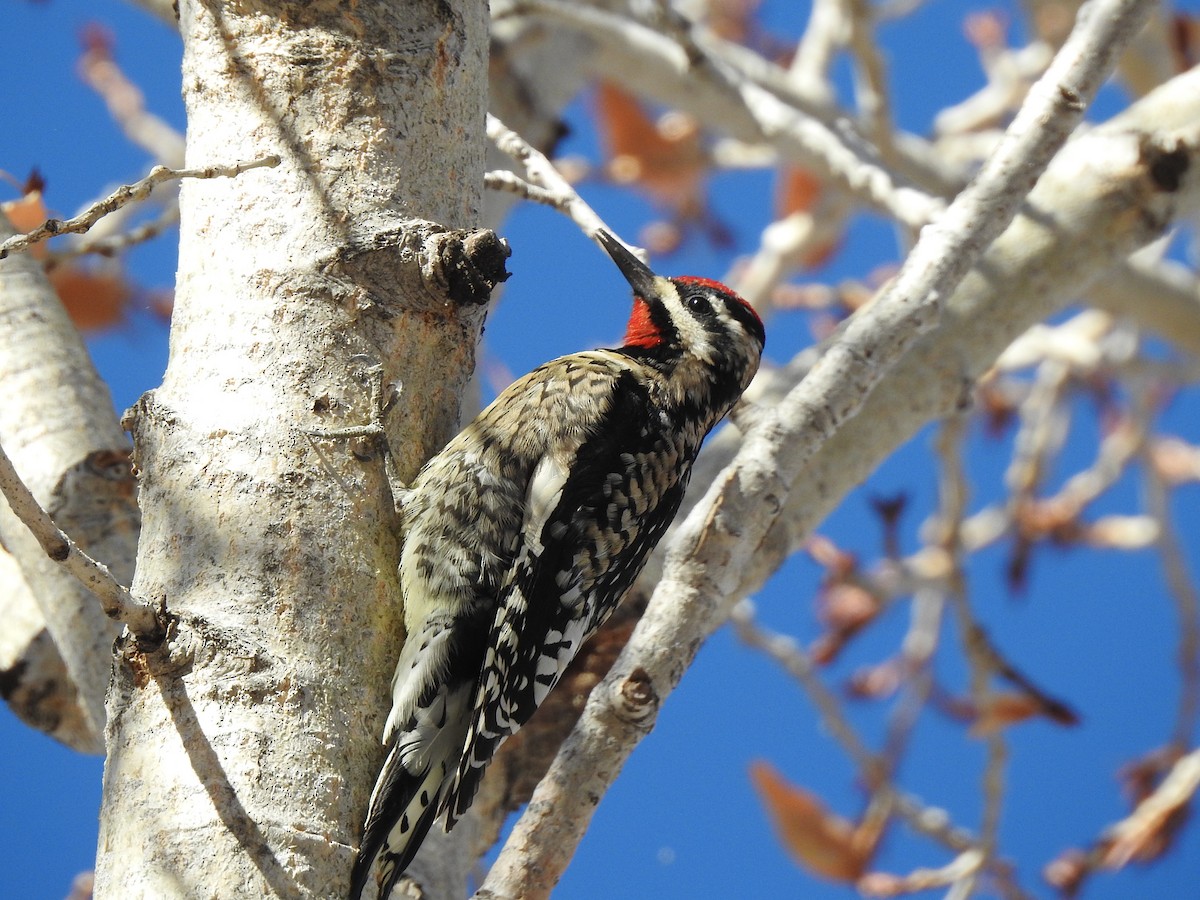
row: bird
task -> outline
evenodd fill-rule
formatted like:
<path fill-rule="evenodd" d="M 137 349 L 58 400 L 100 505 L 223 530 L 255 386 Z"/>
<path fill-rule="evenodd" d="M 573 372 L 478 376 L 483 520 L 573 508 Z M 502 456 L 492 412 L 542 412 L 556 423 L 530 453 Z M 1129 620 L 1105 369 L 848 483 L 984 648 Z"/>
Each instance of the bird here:
<path fill-rule="evenodd" d="M 392 681 L 392 706 L 382 734 L 387 753 L 372 794 L 351 876 L 350 900 L 358 900 L 375 872 L 380 898 L 387 898 L 440 815 L 448 832 L 469 808 L 487 766 L 502 743 L 530 719 L 585 642 L 619 604 L 677 513 L 702 441 L 739 399 L 758 369 L 765 341 L 764 326 L 752 307 L 729 288 L 705 277 L 660 277 L 605 229 L 598 229 L 594 237 L 632 287 L 633 306 L 621 347 L 578 352 L 545 363 L 509 386 L 422 468 L 403 496 L 399 577 L 406 635 Z"/>

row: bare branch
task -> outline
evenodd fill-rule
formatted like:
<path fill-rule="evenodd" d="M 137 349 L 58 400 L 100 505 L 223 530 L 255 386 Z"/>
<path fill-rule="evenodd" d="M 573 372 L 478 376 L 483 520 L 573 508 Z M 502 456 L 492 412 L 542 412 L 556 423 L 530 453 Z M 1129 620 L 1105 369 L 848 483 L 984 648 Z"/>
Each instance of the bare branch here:
<path fill-rule="evenodd" d="M 572 203 L 571 197 L 530 183 L 509 170 L 494 170 L 484 174 L 484 186 L 490 189 L 512 193 L 523 199 L 549 206 L 565 212 Z"/>
<path fill-rule="evenodd" d="M 532 183 L 524 182 L 516 176 L 506 178 L 500 173 L 488 173 L 493 186 L 524 193 L 530 199 L 547 204 L 567 214 L 588 236 L 593 238 L 600 229 L 616 236 L 616 232 L 605 223 L 543 154 L 509 128 L 494 115 L 487 116 L 487 134 L 497 147 L 522 165 Z"/>
<path fill-rule="evenodd" d="M 993 696 L 991 677 L 996 671 L 995 656 L 987 642 L 969 601 L 962 561 L 961 529 L 965 516 L 968 490 L 961 452 L 966 425 L 965 416 L 953 415 L 945 421 L 937 443 L 941 467 L 939 520 L 942 533 L 940 542 L 951 563 L 947 595 L 958 622 L 964 655 L 969 665 L 971 698 L 977 710 L 986 710 Z M 1004 798 L 1004 780 L 1007 749 L 1002 732 L 998 729 L 987 736 L 987 753 L 983 777 L 984 804 L 980 834 L 981 862 L 990 861 L 995 854 L 998 837 L 1000 814 Z M 978 871 L 970 870 L 961 875 L 968 897 L 973 887 Z"/>
<path fill-rule="evenodd" d="M 873 5 L 863 0 L 843 0 L 849 27 L 849 46 L 856 61 L 856 81 L 855 86 L 858 108 L 863 117 L 866 131 L 886 162 L 894 156 L 892 114 L 884 63 L 875 40 L 875 13 Z"/>
<path fill-rule="evenodd" d="M 731 62 L 735 58 L 750 66 L 743 55 L 706 36 L 697 35 L 687 49 L 666 35 L 624 17 L 589 7 L 548 0 L 514 0 L 504 8 L 503 15 L 544 15 L 600 37 L 611 50 L 636 53 L 641 63 L 650 63 L 673 74 L 683 84 L 682 91 L 694 96 L 699 92 L 734 117 L 731 122 L 715 116 L 727 126 L 745 125 L 745 138 L 771 142 L 788 160 L 817 166 L 860 199 L 914 229 L 927 224 L 943 207 L 941 200 L 907 184 L 906 180 L 882 166 L 865 142 L 855 134 L 841 135 L 829 122 L 805 112 L 806 105 L 785 73 L 757 58 L 764 83 L 760 84 Z"/>
<path fill-rule="evenodd" d="M 835 100 L 830 73 L 837 52 L 845 45 L 848 35 L 848 24 L 845 18 L 845 5 L 839 0 L 814 0 L 806 27 L 794 54 L 788 74 L 790 79 L 799 89 L 806 90 L 814 97 L 831 106 Z"/>
<path fill-rule="evenodd" d="M 858 881 L 857 886 L 862 894 L 869 897 L 891 897 L 949 886 L 972 885 L 986 861 L 985 855 L 976 848 L 964 851 L 947 865 L 937 869 L 920 868 L 904 876 L 897 876 L 885 873 L 869 873 Z M 953 889 L 947 897 L 971 896 L 968 886 L 964 895 Z"/>
<path fill-rule="evenodd" d="M 152 641 L 160 640 L 165 631 L 161 614 L 152 604 L 133 598 L 128 589 L 118 583 L 106 566 L 93 559 L 56 526 L 52 518 L 39 504 L 22 480 L 4 450 L 0 446 L 0 489 L 15 514 L 31 531 L 49 558 L 59 563 L 99 599 L 105 613 L 111 618 L 125 623 L 136 636 Z"/>
<path fill-rule="evenodd" d="M 1138 856 L 1147 838 L 1163 829 L 1167 820 L 1192 800 L 1200 786 L 1200 749 L 1195 749 L 1180 758 L 1154 792 L 1139 803 L 1131 815 L 1110 827 L 1104 835 L 1102 865 L 1111 868 L 1119 868 Z"/>
<path fill-rule="evenodd" d="M 1200 279 L 1195 271 L 1177 262 L 1149 258 L 1143 251 L 1130 257 L 1126 264 L 1113 271 L 1111 277 L 1103 279 L 1088 293 L 1090 302 L 1105 310 L 1130 317 L 1193 356 L 1200 357 Z"/>
<path fill-rule="evenodd" d="M 1188 566 L 1183 543 L 1170 515 L 1168 486 L 1148 458 L 1144 469 L 1148 511 L 1157 526 L 1157 545 L 1170 595 L 1176 609 L 1180 630 L 1177 662 L 1180 672 L 1180 690 L 1176 720 L 1172 741 L 1180 749 L 1186 747 L 1195 731 L 1200 712 L 1200 598 Z"/>
<path fill-rule="evenodd" d="M 824 725 L 841 745 L 873 787 L 882 774 L 879 760 L 865 744 L 850 723 L 836 697 L 817 676 L 810 656 L 789 636 L 772 633 L 760 627 L 755 621 L 755 607 L 750 600 L 742 600 L 731 610 L 729 618 L 739 639 L 748 646 L 761 650 L 782 667 L 800 683 L 820 713 Z"/>
<path fill-rule="evenodd" d="M 153 240 L 179 222 L 179 208 L 177 203 L 169 203 L 158 216 L 151 220 L 141 223 L 126 231 L 120 231 L 102 236 L 92 234 L 69 245 L 66 249 L 51 251 L 47 256 L 48 263 L 52 265 L 71 258 L 92 254 L 107 257 L 113 256 L 128 248 Z"/>
<path fill-rule="evenodd" d="M 177 168 L 183 166 L 185 145 L 183 135 L 167 122 L 146 109 L 144 94 L 124 73 L 114 59 L 111 44 L 106 33 L 97 26 L 85 30 L 86 50 L 79 63 L 80 76 L 104 101 L 112 118 L 130 140 L 147 151 L 163 165 Z"/>
<path fill-rule="evenodd" d="M 70 220 L 50 219 L 30 232 L 9 239 L 0 244 L 0 259 L 56 235 L 87 232 L 100 219 L 132 202 L 146 199 L 156 185 L 173 180 L 187 178 L 205 179 L 236 176 L 249 169 L 279 166 L 280 158 L 274 154 L 253 161 L 188 169 L 171 169 L 164 166 L 155 166 L 145 177 L 130 185 L 123 185 Z"/>

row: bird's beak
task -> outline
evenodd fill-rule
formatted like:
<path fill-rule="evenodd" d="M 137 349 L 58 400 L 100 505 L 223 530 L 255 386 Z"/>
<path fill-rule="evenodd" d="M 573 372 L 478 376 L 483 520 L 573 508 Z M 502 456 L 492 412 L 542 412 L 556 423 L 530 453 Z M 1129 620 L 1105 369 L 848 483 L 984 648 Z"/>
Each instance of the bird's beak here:
<path fill-rule="evenodd" d="M 655 283 L 656 277 L 646 264 L 636 257 L 619 241 L 607 231 L 600 229 L 595 233 L 595 238 L 605 250 L 630 284 L 636 296 L 648 301 L 658 298 L 659 293 Z"/>

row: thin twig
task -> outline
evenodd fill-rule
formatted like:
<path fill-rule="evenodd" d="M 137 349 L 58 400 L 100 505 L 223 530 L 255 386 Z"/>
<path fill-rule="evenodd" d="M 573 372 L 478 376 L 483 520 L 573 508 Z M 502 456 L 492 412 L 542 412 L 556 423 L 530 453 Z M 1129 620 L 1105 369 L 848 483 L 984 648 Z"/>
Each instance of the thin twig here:
<path fill-rule="evenodd" d="M 1200 786 L 1200 749 L 1194 749 L 1179 759 L 1154 791 L 1139 803 L 1130 815 L 1106 830 L 1103 841 L 1102 865 L 1109 868 L 1120 868 L 1139 855 L 1139 849 L 1145 846 L 1148 837 L 1161 832 L 1169 818 L 1191 802 Z"/>
<path fill-rule="evenodd" d="M 941 468 L 939 521 L 942 533 L 940 542 L 951 563 L 947 596 L 958 620 L 964 652 L 970 671 L 970 693 L 975 709 L 981 712 L 989 708 L 993 695 L 990 678 L 997 671 L 995 653 L 987 641 L 970 605 L 963 565 L 963 549 L 960 537 L 966 510 L 968 486 L 962 458 L 962 450 L 967 418 L 959 413 L 945 421 L 936 445 Z M 988 736 L 983 782 L 984 803 L 980 836 L 980 846 L 986 862 L 994 857 L 998 841 L 1000 813 L 1004 797 L 1004 778 L 1007 749 L 1002 730 L 997 729 Z M 977 872 L 971 871 L 962 876 L 963 890 L 970 894 Z"/>
<path fill-rule="evenodd" d="M 849 28 L 848 46 L 856 62 L 855 90 L 857 103 L 867 133 L 874 143 L 884 161 L 890 164 L 894 162 L 893 126 L 888 86 L 884 64 L 875 39 L 875 8 L 866 0 L 843 0 Z"/>
<path fill-rule="evenodd" d="M 742 297 L 748 301 L 765 321 L 776 307 L 774 292 L 804 258 L 808 254 L 835 243 L 844 232 L 853 207 L 849 194 L 838 185 L 828 184 L 823 187 L 816 208 L 796 211 L 772 222 L 763 229 L 758 250 L 728 281 Z"/>
<path fill-rule="evenodd" d="M 174 167 L 183 166 L 185 150 L 184 136 L 164 120 L 146 109 L 144 93 L 124 73 L 113 57 L 113 47 L 107 36 L 98 27 L 85 30 L 86 50 L 79 62 L 79 71 L 82 78 L 104 101 L 114 122 L 121 128 L 127 138 L 150 153 L 163 165 Z"/>
<path fill-rule="evenodd" d="M 93 559 L 56 526 L 49 514 L 40 506 L 20 477 L 5 451 L 0 446 L 0 489 L 15 514 L 30 530 L 49 557 L 59 563 L 99 599 L 105 613 L 111 618 L 125 623 L 135 635 L 153 641 L 161 638 L 165 629 L 159 611 L 154 605 L 133 597 L 127 589 L 116 581 L 107 567 Z"/>
<path fill-rule="evenodd" d="M 1181 749 L 1187 746 L 1193 738 L 1200 713 L 1200 595 L 1190 574 L 1182 542 L 1170 514 L 1168 488 L 1150 458 L 1145 458 L 1146 509 L 1157 524 L 1157 547 L 1171 598 L 1176 608 L 1180 633 L 1177 651 L 1181 682 L 1176 720 L 1172 742 Z"/>
<path fill-rule="evenodd" d="M 943 811 L 932 809 L 910 794 L 903 793 L 892 783 L 886 762 L 869 749 L 851 725 L 836 697 L 817 676 L 812 663 L 805 651 L 790 637 L 771 632 L 756 623 L 754 604 L 748 600 L 742 600 L 732 610 L 729 619 L 739 639 L 748 645 L 764 652 L 798 680 L 820 713 L 823 725 L 844 749 L 861 773 L 872 794 L 905 820 L 915 829 L 961 853 L 980 847 L 978 841 L 966 831 L 951 824 Z"/>
<path fill-rule="evenodd" d="M 654 60 L 657 64 L 675 71 L 685 70 L 693 86 L 702 85 L 712 97 L 719 98 L 738 110 L 743 121 L 749 116 L 758 138 L 774 145 L 786 159 L 817 167 L 863 201 L 892 216 L 912 230 L 926 225 L 945 207 L 942 201 L 910 185 L 906 179 L 888 170 L 854 128 L 840 121 L 835 125 L 829 110 L 822 115 L 813 114 L 813 104 L 797 93 L 796 86 L 785 73 L 748 51 L 744 54 L 708 35 L 697 34 L 687 48 L 665 35 L 622 16 L 586 5 L 565 3 L 560 0 L 513 0 L 502 7 L 504 15 L 549 16 Z M 762 64 L 755 78 L 744 72 L 747 54 Z"/>
<path fill-rule="evenodd" d="M 177 202 L 172 202 L 164 208 L 161 214 L 153 219 L 142 223 L 128 230 L 98 238 L 91 236 L 72 243 L 65 249 L 51 251 L 47 256 L 47 263 L 51 265 L 76 257 L 93 254 L 109 258 L 129 248 L 154 239 L 179 222 L 179 210 Z"/>
<path fill-rule="evenodd" d="M 1039 366 L 1032 390 L 1021 406 L 1021 426 L 1014 443 L 1014 453 L 1005 476 L 1007 486 L 1011 493 L 1013 506 L 1029 501 L 1033 497 L 1052 461 L 1062 447 L 1068 430 L 1069 418 L 1062 402 L 1072 368 L 1065 362 L 1052 358 L 1046 360 Z"/>
<path fill-rule="evenodd" d="M 848 721 L 837 699 L 816 674 L 813 664 L 806 652 L 789 636 L 769 632 L 755 622 L 755 607 L 750 600 L 741 600 L 730 612 L 729 620 L 740 640 L 748 646 L 761 650 L 799 681 L 819 712 L 824 725 L 843 748 L 874 788 L 874 781 L 880 774 L 880 761 L 863 742 Z"/>
<path fill-rule="evenodd" d="M 487 117 L 487 134 L 500 150 L 511 157 L 525 168 L 529 181 L 525 182 L 515 175 L 510 178 L 495 178 L 492 186 L 519 192 L 525 191 L 521 184 L 528 185 L 528 197 L 551 206 L 563 212 L 592 239 L 602 229 L 615 236 L 616 232 L 585 202 L 575 189 L 544 155 L 507 126 L 497 117 L 489 113 Z"/>
<path fill-rule="evenodd" d="M 940 630 L 945 604 L 945 590 L 940 586 L 936 588 L 924 588 L 914 592 L 910 606 L 910 624 L 902 643 L 901 662 L 903 677 L 900 696 L 889 713 L 883 753 L 890 773 L 896 770 L 914 732 L 920 716 L 928 703 L 934 684 L 931 660 L 940 639 Z"/>
<path fill-rule="evenodd" d="M 823 99 L 826 104 L 833 105 L 835 95 L 831 73 L 836 55 L 845 46 L 849 29 L 845 16 L 845 6 L 838 0 L 814 0 L 804 31 L 794 53 L 788 73 L 788 79 L 797 90 L 804 91 L 811 97 Z"/>
<path fill-rule="evenodd" d="M 484 174 L 484 184 L 486 188 L 515 194 L 524 199 L 552 207 L 564 212 L 572 201 L 571 197 L 534 185 L 509 170 L 494 170 Z"/>
<path fill-rule="evenodd" d="M 986 861 L 984 854 L 975 847 L 962 852 L 953 860 L 945 866 L 937 869 L 923 868 L 916 869 L 903 876 L 879 872 L 871 873 L 858 880 L 857 887 L 863 895 L 871 897 L 890 897 L 930 890 L 966 882 L 975 878 Z M 952 892 L 948 897 L 955 896 Z"/>
<path fill-rule="evenodd" d="M 86 232 L 100 219 L 132 202 L 146 199 L 157 184 L 184 178 L 208 179 L 222 177 L 233 177 L 251 169 L 278 166 L 281 157 L 271 155 L 256 160 L 225 166 L 218 165 L 191 169 L 171 169 L 164 166 L 155 166 L 144 178 L 130 185 L 123 185 L 73 218 L 63 220 L 52 218 L 26 234 L 17 235 L 0 244 L 0 259 L 56 235 Z"/>

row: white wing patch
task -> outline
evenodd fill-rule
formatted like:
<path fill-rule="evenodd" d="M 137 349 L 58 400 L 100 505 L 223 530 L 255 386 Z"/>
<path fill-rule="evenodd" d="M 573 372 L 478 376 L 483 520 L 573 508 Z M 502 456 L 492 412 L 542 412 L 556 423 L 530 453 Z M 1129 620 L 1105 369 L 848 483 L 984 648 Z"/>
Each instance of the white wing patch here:
<path fill-rule="evenodd" d="M 521 556 L 540 556 L 544 548 L 541 542 L 541 536 L 547 521 L 559 504 L 569 473 L 552 453 L 541 458 L 535 469 L 529 483 L 521 532 L 524 537 L 525 546 Z"/>
<path fill-rule="evenodd" d="M 538 463 L 530 482 L 523 528 L 524 542 L 523 557 L 540 556 L 544 549 L 541 540 L 548 520 L 560 504 L 569 472 L 553 454 L 548 454 Z M 534 706 L 539 706 L 559 679 L 585 639 L 589 615 L 576 615 L 566 624 L 564 632 L 552 631 L 546 635 L 542 653 L 536 661 L 533 682 Z M 579 573 L 574 570 L 563 570 L 555 574 L 555 583 L 560 591 L 559 601 L 564 608 L 584 612 L 578 608 L 586 600 Z M 503 710 L 500 724 L 514 731 L 516 723 L 510 719 L 502 697 L 501 705 Z M 566 529 L 566 523 L 557 523 L 550 539 L 559 540 Z M 523 678 L 521 683 L 514 686 L 518 694 L 528 685 Z"/>
<path fill-rule="evenodd" d="M 398 730 L 405 728 L 416 711 L 421 693 L 430 685 L 442 680 L 448 661 L 452 631 L 452 618 L 447 615 L 432 618 L 426 621 L 421 631 L 407 636 L 392 681 L 393 704 L 384 728 L 383 743 L 388 744 Z"/>

